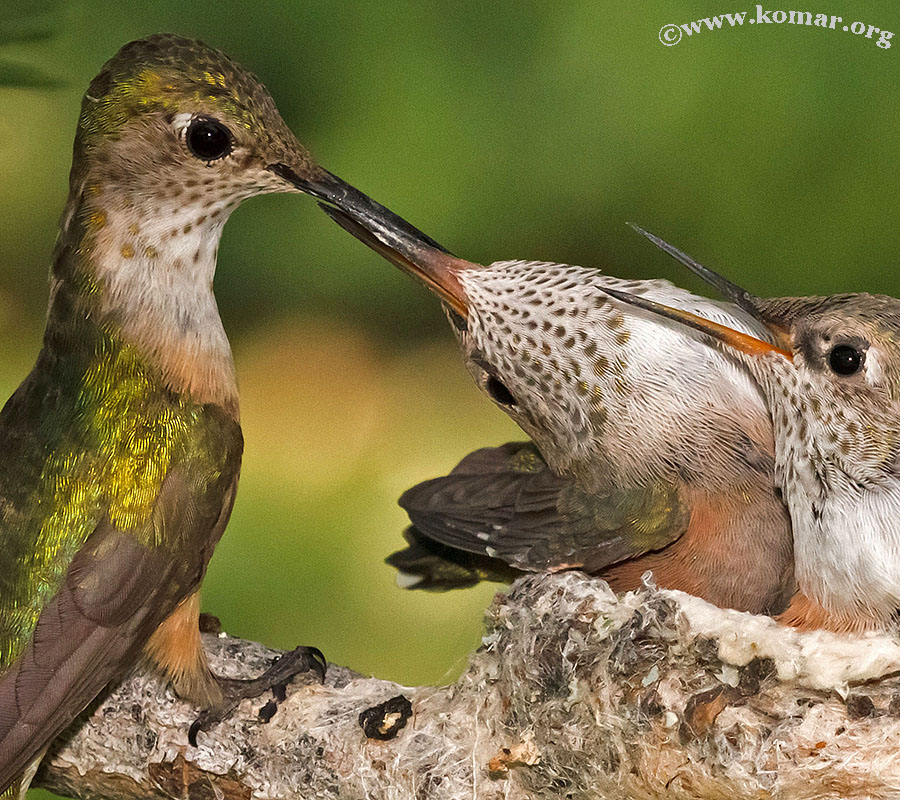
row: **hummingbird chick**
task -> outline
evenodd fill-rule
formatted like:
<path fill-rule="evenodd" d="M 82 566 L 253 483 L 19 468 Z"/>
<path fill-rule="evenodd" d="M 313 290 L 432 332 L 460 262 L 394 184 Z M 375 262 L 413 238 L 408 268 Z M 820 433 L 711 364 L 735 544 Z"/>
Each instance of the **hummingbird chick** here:
<path fill-rule="evenodd" d="M 395 232 L 376 217 L 328 208 L 326 212 L 348 231 L 430 288 L 444 303 L 468 369 L 478 386 L 530 436 L 533 443 L 514 443 L 469 454 L 449 475 L 410 488 L 400 500 L 414 526 L 405 533 L 410 546 L 387 559 L 400 570 L 399 583 L 408 588 L 445 589 L 489 579 L 508 580 L 520 571 L 579 569 L 604 577 L 619 592 L 636 588 L 649 570 L 660 586 L 686 591 L 721 606 L 771 615 L 784 609 L 795 588 L 790 522 L 774 483 L 774 441 L 763 394 L 736 354 L 708 347 L 702 336 L 684 326 L 660 323 L 653 315 L 629 313 L 606 293 L 609 288 L 627 290 L 704 315 L 761 338 L 769 335 L 764 325 L 740 307 L 699 298 L 662 281 L 623 281 L 579 266 L 508 260 L 484 266 L 459 259 L 414 236 Z"/>
<path fill-rule="evenodd" d="M 822 297 L 759 298 L 669 247 L 672 254 L 757 320 L 764 328 L 763 335 L 723 326 L 695 314 L 613 290 L 616 298 L 702 331 L 741 358 L 764 392 L 775 435 L 775 478 L 789 510 L 793 530 L 796 578 L 801 592 L 780 619 L 790 624 L 843 631 L 896 630 L 900 603 L 900 299 L 872 294 L 845 294 Z"/>
<path fill-rule="evenodd" d="M 0 413 L 0 794 L 8 798 L 24 792 L 47 746 L 113 678 L 132 666 L 142 652 L 169 677 L 179 695 L 220 712 L 249 691 L 232 682 L 223 686 L 209 671 L 198 634 L 199 587 L 215 545 L 225 529 L 235 496 L 243 446 L 233 359 L 212 292 L 216 257 L 223 225 L 242 199 L 269 192 L 305 192 L 355 213 L 377 213 L 385 225 L 413 236 L 421 234 L 315 163 L 282 120 L 268 91 L 249 73 L 201 42 L 172 35 L 157 35 L 125 45 L 102 69 L 85 93 L 76 133 L 68 198 L 52 260 L 50 301 L 43 344 L 34 368 Z M 302 647 L 293 654 L 292 669 L 325 670 L 320 652 Z M 283 664 L 273 679 L 287 680 Z"/>

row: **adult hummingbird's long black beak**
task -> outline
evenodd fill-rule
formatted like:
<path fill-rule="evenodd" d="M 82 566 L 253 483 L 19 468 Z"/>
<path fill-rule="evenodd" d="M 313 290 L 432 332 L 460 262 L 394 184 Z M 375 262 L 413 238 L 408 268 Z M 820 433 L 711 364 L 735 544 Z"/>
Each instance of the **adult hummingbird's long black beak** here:
<path fill-rule="evenodd" d="M 611 289 L 604 288 L 605 292 L 619 300 L 655 313 L 701 331 L 742 352 L 752 355 L 775 352 L 793 361 L 792 342 L 788 325 L 767 310 L 764 301 L 699 262 L 659 237 L 632 223 L 627 224 L 715 288 L 727 298 L 765 325 L 772 334 L 775 344 L 760 339 L 683 310 L 664 305 L 639 296 Z"/>
<path fill-rule="evenodd" d="M 303 191 L 321 200 L 320 207 L 343 228 L 405 272 L 420 280 L 464 319 L 468 313 L 468 300 L 457 276 L 458 271 L 476 266 L 454 256 L 434 240 L 382 205 L 326 170 L 318 168 L 311 176 L 299 176 L 285 164 L 274 164 L 270 170 Z"/>

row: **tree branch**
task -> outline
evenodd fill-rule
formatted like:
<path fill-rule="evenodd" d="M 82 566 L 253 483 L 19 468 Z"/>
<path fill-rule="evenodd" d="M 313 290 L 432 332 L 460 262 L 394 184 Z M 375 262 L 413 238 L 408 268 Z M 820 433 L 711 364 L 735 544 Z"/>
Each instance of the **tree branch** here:
<path fill-rule="evenodd" d="M 189 747 L 186 734 L 197 713 L 147 672 L 138 672 L 109 694 L 50 752 L 34 783 L 64 795 L 97 798 L 371 798 L 375 800 L 571 798 L 841 798 L 896 798 L 900 789 L 900 683 L 892 673 L 900 669 L 900 645 L 890 638 L 803 634 L 778 626 L 770 619 L 716 609 L 690 596 L 648 587 L 617 600 L 602 581 L 569 573 L 522 578 L 489 607 L 485 641 L 460 679 L 452 686 L 407 688 L 330 665 L 325 685 L 293 684 L 282 701 L 245 701 L 230 719 L 199 737 L 198 748 Z M 222 636 L 206 635 L 214 671 L 234 677 L 253 677 L 278 654 L 257 644 Z M 398 696 L 406 697 L 362 717 L 363 712 Z"/>

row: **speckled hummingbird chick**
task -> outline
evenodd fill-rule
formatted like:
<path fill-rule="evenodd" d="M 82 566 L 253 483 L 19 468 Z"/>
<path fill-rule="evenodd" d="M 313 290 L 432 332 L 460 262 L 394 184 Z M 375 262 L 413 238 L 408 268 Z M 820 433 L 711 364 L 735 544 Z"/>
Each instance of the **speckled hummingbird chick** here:
<path fill-rule="evenodd" d="M 741 357 L 763 390 L 775 430 L 775 476 L 790 513 L 793 530 L 797 579 L 801 592 L 781 618 L 792 624 L 802 619 L 837 631 L 896 630 L 900 603 L 900 300 L 887 296 L 863 294 L 768 299 L 757 297 L 696 262 L 683 262 L 758 321 L 766 332 L 750 335 L 690 313 L 613 290 L 616 298 L 702 331 Z"/>
<path fill-rule="evenodd" d="M 606 295 L 607 288 L 627 289 L 713 318 L 763 338 L 767 329 L 741 308 L 691 295 L 663 281 L 626 282 L 579 266 L 522 261 L 501 261 L 485 266 L 460 259 L 372 217 L 333 209 L 325 210 L 349 232 L 424 283 L 443 300 L 473 380 L 534 440 L 479 450 L 465 458 L 450 474 L 413 487 L 400 499 L 414 526 L 406 532 L 410 546 L 387 559 L 400 571 L 401 586 L 444 590 L 486 579 L 508 579 L 522 571 L 581 569 L 603 577 L 617 590 L 635 589 L 649 570 L 661 586 L 687 591 L 722 606 L 760 613 L 782 612 L 795 589 L 789 518 L 774 485 L 774 446 L 772 430 L 761 391 L 734 353 L 712 349 L 695 332 L 623 306 Z"/>
<path fill-rule="evenodd" d="M 10 797 L 25 789 L 47 745 L 108 683 L 144 653 L 170 678 L 179 694 L 202 705 L 222 707 L 223 691 L 208 669 L 198 634 L 198 589 L 213 550 L 226 525 L 235 496 L 242 451 L 234 364 L 212 290 L 219 238 L 230 213 L 244 199 L 267 192 L 305 192 L 356 212 L 366 209 L 404 225 L 366 197 L 316 164 L 281 119 L 269 93 L 253 76 L 202 42 L 159 34 L 127 45 L 102 68 L 84 97 L 75 140 L 68 199 L 52 261 L 50 302 L 44 341 L 34 369 L 0 412 L 0 793 Z M 296 665 L 322 669 L 317 651 L 297 649 Z M 224 695 L 241 696 L 233 684 Z"/>

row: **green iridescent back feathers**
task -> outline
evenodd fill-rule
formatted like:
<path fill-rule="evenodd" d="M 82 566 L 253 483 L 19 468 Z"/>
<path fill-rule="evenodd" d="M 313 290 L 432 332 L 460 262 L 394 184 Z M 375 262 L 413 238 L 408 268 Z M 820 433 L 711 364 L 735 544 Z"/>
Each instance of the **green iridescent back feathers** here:
<path fill-rule="evenodd" d="M 103 517 L 121 531 L 131 531 L 146 547 L 161 547 L 175 551 L 198 543 L 160 539 L 162 532 L 146 525 L 167 474 L 175 466 L 193 478 L 196 495 L 220 498 L 236 473 L 241 448 L 239 427 L 219 408 L 198 406 L 163 389 L 135 349 L 115 339 L 114 334 L 84 330 L 78 335 L 80 346 L 76 352 L 57 353 L 45 350 L 30 377 L 9 401 L 0 416 L 0 541 L 3 565 L 0 575 L 0 667 L 8 666 L 29 639 L 43 607 L 57 591 L 73 557 Z"/>

